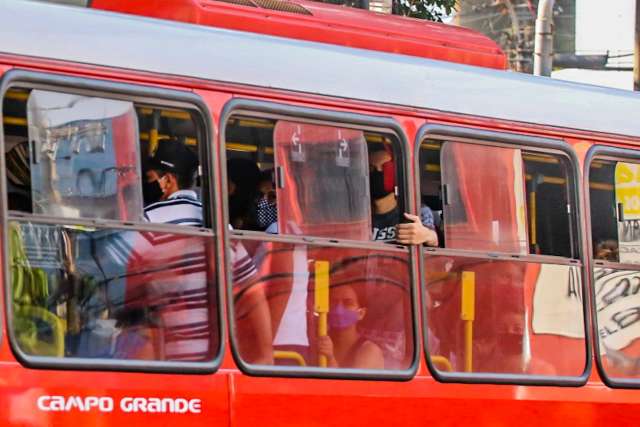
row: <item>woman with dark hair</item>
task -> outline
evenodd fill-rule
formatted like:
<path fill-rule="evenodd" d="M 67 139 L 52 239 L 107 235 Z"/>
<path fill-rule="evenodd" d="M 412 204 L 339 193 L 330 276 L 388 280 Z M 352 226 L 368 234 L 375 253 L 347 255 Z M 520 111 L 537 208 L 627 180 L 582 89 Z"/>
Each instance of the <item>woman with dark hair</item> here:
<path fill-rule="evenodd" d="M 384 358 L 383 353 L 379 346 L 361 335 L 357 327 L 358 323 L 363 320 L 366 315 L 366 303 L 364 295 L 357 293 L 353 286 L 346 285 L 332 287 L 330 297 L 330 310 L 328 315 L 329 335 L 318 338 L 318 353 L 327 357 L 329 367 L 368 369 L 384 369 Z"/>

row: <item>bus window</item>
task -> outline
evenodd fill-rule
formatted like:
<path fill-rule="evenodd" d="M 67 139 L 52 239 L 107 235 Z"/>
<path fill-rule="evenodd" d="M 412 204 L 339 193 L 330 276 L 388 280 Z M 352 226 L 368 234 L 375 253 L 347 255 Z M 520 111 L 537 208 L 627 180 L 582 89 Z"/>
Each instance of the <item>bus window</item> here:
<path fill-rule="evenodd" d="M 50 360 L 39 362 L 37 356 L 57 357 L 61 365 L 147 369 L 155 363 L 167 365 L 168 361 L 189 369 L 185 363 L 214 361 L 220 347 L 217 307 L 215 253 L 211 219 L 201 202 L 205 181 L 198 174 L 204 132 L 196 110 L 164 108 L 158 105 L 29 88 L 12 88 L 4 95 L 5 147 L 9 252 L 12 338 L 14 346 L 31 362 L 57 364 Z"/>
<path fill-rule="evenodd" d="M 401 215 L 404 210 L 403 189 L 396 183 L 401 182 L 400 151 L 395 138 L 382 134 L 329 126 L 234 116 L 229 120 L 226 128 L 227 176 L 229 196 L 228 201 L 229 224 L 235 229 L 240 229 L 292 235 L 309 235 L 322 237 L 357 240 L 395 241 L 395 225 L 403 220 Z M 372 162 L 379 164 L 376 170 Z"/>
<path fill-rule="evenodd" d="M 589 166 L 589 187 L 592 243 L 594 263 L 593 272 L 599 344 L 601 363 L 606 376 L 612 381 L 635 382 L 640 379 L 640 371 L 637 364 L 640 359 L 640 316 L 638 316 L 639 296 L 637 285 L 640 275 L 640 213 L 638 202 L 640 193 L 639 179 L 640 165 L 636 160 L 630 161 L 595 158 Z"/>
<path fill-rule="evenodd" d="M 445 198 L 443 209 L 444 223 L 445 247 L 455 249 L 463 249 L 517 253 L 527 253 L 527 239 L 524 197 L 524 183 L 522 170 L 521 153 L 519 149 L 500 147 L 492 147 L 472 144 L 445 142 L 441 150 L 442 185 Z M 449 198 L 453 194 L 458 196 Z"/>
<path fill-rule="evenodd" d="M 524 152 L 523 156 L 527 194 L 527 209 L 529 228 L 529 243 L 530 253 L 557 256 L 568 258 L 578 258 L 575 246 L 577 222 L 574 218 L 576 210 L 571 201 L 572 191 L 570 185 L 568 160 L 564 157 L 553 155 L 530 152 Z"/>
<path fill-rule="evenodd" d="M 427 329 L 427 345 L 432 366 L 445 378 L 448 372 L 464 373 L 480 381 L 488 375 L 509 374 L 523 376 L 580 376 L 584 371 L 586 360 L 582 274 L 575 249 L 576 221 L 573 197 L 571 167 L 565 156 L 531 151 L 527 148 L 434 140 L 425 140 L 420 147 L 420 180 L 421 200 L 437 213 L 442 211 L 441 244 L 449 251 L 445 253 L 424 249 Z M 536 255 L 554 255 L 544 259 Z M 509 382 L 519 382 L 513 376 Z"/>
<path fill-rule="evenodd" d="M 438 232 L 442 235 L 439 246 L 454 249 L 490 251 L 518 254 L 535 254 L 577 258 L 575 209 L 573 205 L 567 160 L 562 156 L 530 152 L 520 149 L 461 143 L 444 143 L 437 141 L 424 141 L 420 151 L 421 183 L 421 204 L 434 212 Z M 476 164 L 484 162 L 491 168 L 478 168 Z"/>
<path fill-rule="evenodd" d="M 238 253 L 246 254 L 246 268 L 252 270 L 251 277 L 236 278 L 239 267 L 234 259 L 232 270 L 235 343 L 240 357 L 247 366 L 272 365 L 270 372 L 279 372 L 279 366 L 296 366 L 319 375 L 326 370 L 355 369 L 394 373 L 411 369 L 415 352 L 409 255 L 408 249 L 379 242 L 395 240 L 395 232 L 384 230 L 385 238 L 375 238 L 376 200 L 386 196 L 386 211 L 403 212 L 401 153 L 397 138 L 392 135 L 354 127 L 302 122 L 294 120 L 232 115 L 226 124 L 225 133 L 229 226 L 235 230 L 250 230 L 258 233 L 231 233 L 232 258 Z M 258 301 L 266 298 L 268 310 L 265 314 Z M 269 331 L 264 330 L 265 318 L 269 319 Z M 377 180 L 379 188 L 373 189 L 372 180 Z"/>

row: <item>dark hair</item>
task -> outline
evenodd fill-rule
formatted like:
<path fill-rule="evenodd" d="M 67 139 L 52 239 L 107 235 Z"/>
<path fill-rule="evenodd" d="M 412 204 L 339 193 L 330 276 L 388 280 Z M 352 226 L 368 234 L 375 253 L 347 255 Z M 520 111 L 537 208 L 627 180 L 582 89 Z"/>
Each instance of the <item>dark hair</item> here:
<path fill-rule="evenodd" d="M 174 139 L 161 141 L 154 156 L 145 160 L 143 167 L 148 169 L 155 170 L 165 173 L 172 173 L 176 178 L 179 189 L 187 189 L 193 186 L 199 163 L 198 155 L 177 138 Z"/>
<path fill-rule="evenodd" d="M 242 158 L 232 158 L 227 161 L 227 168 L 228 180 L 234 183 L 239 190 L 244 192 L 247 191 L 253 192 L 256 190 L 257 186 L 261 179 L 261 172 L 257 165 L 253 160 Z"/>
<path fill-rule="evenodd" d="M 229 218 L 232 225 L 239 221 L 241 229 L 258 230 L 257 221 L 256 205 L 255 201 L 258 194 L 258 184 L 260 181 L 260 171 L 256 163 L 250 159 L 242 158 L 232 158 L 227 161 L 227 171 L 228 181 L 233 183 L 236 188 L 234 194 L 229 196 Z"/>
<path fill-rule="evenodd" d="M 380 151 L 386 151 L 385 144 L 382 142 L 369 142 L 367 145 L 368 149 L 368 153 L 372 153 Z"/>
<path fill-rule="evenodd" d="M 263 182 L 268 181 L 273 183 L 274 179 L 274 170 L 272 169 L 266 169 L 268 170 L 261 171 L 259 176 L 258 183 L 262 183 Z"/>
<path fill-rule="evenodd" d="M 195 180 L 195 173 L 174 173 L 175 177 L 176 175 L 177 182 L 179 189 L 189 189 L 193 187 Z"/>

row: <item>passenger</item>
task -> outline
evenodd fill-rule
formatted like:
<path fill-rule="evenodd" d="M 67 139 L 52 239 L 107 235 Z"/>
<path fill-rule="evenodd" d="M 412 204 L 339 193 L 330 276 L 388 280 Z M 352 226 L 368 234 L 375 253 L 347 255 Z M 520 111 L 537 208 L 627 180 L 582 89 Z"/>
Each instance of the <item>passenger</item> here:
<path fill-rule="evenodd" d="M 357 324 L 365 318 L 367 309 L 364 296 L 359 296 L 353 287 L 348 285 L 342 285 L 331 288 L 330 301 L 330 309 L 328 316 L 329 335 L 318 338 L 318 353 L 327 357 L 329 367 L 355 368 L 362 369 L 384 369 L 384 354 L 378 345 L 362 336 L 357 329 Z"/>
<path fill-rule="evenodd" d="M 473 372 L 487 372 L 498 373 L 555 375 L 555 368 L 539 355 L 531 352 L 531 340 L 527 331 L 527 310 L 524 298 L 524 285 L 527 267 L 525 263 L 511 262 L 494 263 L 490 262 L 476 265 L 475 270 L 477 278 L 475 298 L 477 302 L 474 324 L 473 349 Z"/>
<path fill-rule="evenodd" d="M 481 360 L 474 367 L 474 371 L 483 372 L 518 374 L 556 375 L 556 370 L 553 365 L 534 354 L 526 355 L 525 350 L 526 328 L 524 312 L 509 308 L 504 312 L 498 313 L 494 332 L 491 337 L 478 337 L 474 339 L 474 360 Z"/>
<path fill-rule="evenodd" d="M 247 344 L 252 346 L 250 363 L 261 364 L 273 364 L 273 332 L 271 328 L 271 316 L 267 300 L 263 288 L 256 285 L 255 281 L 257 274 L 255 264 L 244 246 L 238 241 L 233 241 L 231 247 L 233 268 L 232 277 L 234 292 L 236 298 L 235 317 L 237 322 L 240 318 L 246 318 L 252 330 L 251 334 L 255 341 Z M 254 229 L 257 225 L 257 219 L 255 201 L 257 197 L 258 184 L 260 172 L 255 162 L 247 159 L 236 158 L 227 161 L 229 220 L 229 228 Z M 240 342 L 240 347 L 246 347 L 247 343 Z M 240 333 L 239 336 L 248 336 L 248 334 Z M 241 350 L 241 355 L 247 353 Z"/>
<path fill-rule="evenodd" d="M 227 161 L 227 169 L 229 204 L 229 223 L 235 229 L 254 230 L 258 230 L 256 207 L 256 201 L 259 197 L 258 186 L 260 178 L 260 171 L 255 162 L 249 159 L 239 158 L 232 158 Z"/>
<path fill-rule="evenodd" d="M 608 240 L 604 240 L 599 242 L 594 249 L 594 258 L 596 259 L 617 262 L 619 258 L 618 245 L 615 240 L 610 239 Z"/>
<path fill-rule="evenodd" d="M 268 170 L 261 172 L 258 184 L 258 189 L 259 195 L 256 203 L 257 223 L 260 230 L 273 234 L 277 234 L 277 211 L 275 187 L 273 180 L 273 170 Z"/>
<path fill-rule="evenodd" d="M 420 217 L 404 212 L 404 217 L 410 222 L 401 224 L 402 218 L 399 210 L 397 198 L 391 186 L 385 183 L 385 176 L 394 175 L 394 171 L 385 170 L 393 159 L 391 153 L 385 149 L 383 144 L 369 144 L 370 190 L 373 211 L 372 232 L 372 240 L 385 241 L 393 241 L 403 244 L 425 244 L 429 246 L 438 246 L 438 237 L 435 229 L 433 212 L 426 206 L 421 207 Z"/>
<path fill-rule="evenodd" d="M 198 164 L 198 157 L 194 152 L 182 143 L 175 141 L 165 141 L 160 144 L 154 157 L 148 160 L 146 175 L 147 180 L 143 188 L 143 193 L 146 205 L 144 209 L 144 217 L 148 222 L 177 224 L 201 227 L 203 223 L 202 205 L 196 192 L 192 189 Z"/>
<path fill-rule="evenodd" d="M 144 190 L 146 200 L 160 199 L 145 207 L 144 216 L 147 221 L 203 227 L 202 205 L 192 188 L 198 164 L 198 156 L 183 144 L 172 141 L 164 141 L 159 146 L 154 157 L 148 160 L 147 180 Z M 269 311 L 264 294 L 261 289 L 256 289 L 246 293 L 246 297 L 255 308 L 249 313 L 250 321 L 256 329 L 256 358 L 253 362 L 263 364 L 273 364 L 272 340 Z M 248 287 L 248 283 L 256 277 L 255 265 L 240 242 L 235 242 L 231 247 L 232 265 L 232 274 L 234 286 Z M 179 325 L 164 324 L 166 329 L 181 327 L 182 347 L 187 347 L 188 354 L 203 354 L 207 349 L 202 347 L 204 340 L 192 338 L 188 328 L 193 323 L 193 336 L 197 336 L 195 329 L 201 328 L 201 320 L 185 324 L 186 316 L 175 316 L 175 312 L 166 320 L 178 321 Z M 169 289 L 164 292 L 172 292 L 172 301 L 179 301 L 180 290 L 184 290 L 186 299 L 198 289 L 192 289 L 193 285 L 199 283 L 206 284 L 206 280 L 194 278 L 190 281 L 184 280 L 185 289 Z M 195 307 L 193 297 L 190 298 L 188 307 Z M 168 312 L 173 309 L 166 307 L 161 308 Z M 176 342 L 173 347 L 180 347 L 180 342 Z M 185 349 L 179 348 L 179 353 L 184 353 Z M 188 308 L 181 308 L 181 310 L 192 311 Z M 161 300 L 157 294 L 155 300 Z M 186 307 L 187 303 L 180 306 Z"/>

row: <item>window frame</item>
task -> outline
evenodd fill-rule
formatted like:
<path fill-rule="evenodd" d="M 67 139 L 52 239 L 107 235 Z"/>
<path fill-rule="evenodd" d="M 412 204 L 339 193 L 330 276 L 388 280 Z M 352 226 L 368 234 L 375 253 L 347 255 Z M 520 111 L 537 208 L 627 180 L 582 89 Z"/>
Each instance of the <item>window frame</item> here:
<path fill-rule="evenodd" d="M 202 98 L 193 92 L 83 77 L 62 75 L 53 73 L 12 69 L 0 77 L 0 96 L 3 101 L 8 90 L 14 87 L 21 87 L 108 98 L 138 103 L 186 109 L 193 112 L 201 141 L 199 145 L 200 166 L 205 198 L 210 202 L 203 204 L 205 227 L 197 228 L 168 224 L 153 224 L 140 221 L 123 221 L 82 218 L 78 219 L 18 212 L 8 210 L 6 175 L 0 179 L 0 222 L 4 230 L 8 230 L 9 221 L 14 221 L 56 225 L 77 225 L 100 229 L 147 231 L 214 239 L 215 261 L 220 259 L 223 249 L 216 232 L 219 220 L 212 206 L 217 197 L 216 176 L 212 173 L 215 151 L 212 147 L 215 133 L 210 111 Z M 38 356 L 27 354 L 19 347 L 13 329 L 13 312 L 11 300 L 8 233 L 5 232 L 2 241 L 5 256 L 2 261 L 4 269 L 3 275 L 6 323 L 10 347 L 17 360 L 26 367 L 34 368 L 164 373 L 186 373 L 193 374 L 214 373 L 221 365 L 225 351 L 226 327 L 223 314 L 223 272 L 216 266 L 215 279 L 217 283 L 215 287 L 216 296 L 210 300 L 210 304 L 217 306 L 216 321 L 218 325 L 219 345 L 213 359 L 202 362 L 193 362 L 67 357 Z M 0 120 L 0 150 L 4 153 L 4 125 Z M 0 170 L 6 170 L 5 159 L 4 154 L 0 158 Z M 0 117 L 3 117 L 3 102 L 0 102 Z"/>
<path fill-rule="evenodd" d="M 459 372 L 447 373 L 437 369 L 431 359 L 428 342 L 428 318 L 426 311 L 425 255 L 429 254 L 470 257 L 492 260 L 504 260 L 574 266 L 579 267 L 583 295 L 590 295 L 587 283 L 587 266 L 584 250 L 584 208 L 581 202 L 580 163 L 573 148 L 562 139 L 524 135 L 508 132 L 487 130 L 453 125 L 425 124 L 419 130 L 415 138 L 414 166 L 416 173 L 414 184 L 417 198 L 421 196 L 420 187 L 421 180 L 420 159 L 421 144 L 426 140 L 452 141 L 500 147 L 516 148 L 548 154 L 562 155 L 566 157 L 570 166 L 569 177 L 573 180 L 568 188 L 571 190 L 570 199 L 574 213 L 576 233 L 574 244 L 578 257 L 574 259 L 548 255 L 498 253 L 473 250 L 464 250 L 424 247 L 420 249 L 419 263 L 421 296 L 423 341 L 426 363 L 431 374 L 438 382 L 449 383 L 534 385 L 549 385 L 569 387 L 580 387 L 587 383 L 592 368 L 590 311 L 588 302 L 583 302 L 583 320 L 585 335 L 583 339 L 585 346 L 585 363 L 583 373 L 579 376 L 553 376 L 518 374 L 468 373 Z"/>
<path fill-rule="evenodd" d="M 593 302 L 591 309 L 593 336 L 598 338 L 598 318 L 597 313 L 594 267 L 601 266 L 605 268 L 612 267 L 623 270 L 627 268 L 640 271 L 640 265 L 609 261 L 595 260 L 593 256 L 592 225 L 590 191 L 590 173 L 591 165 L 594 160 L 633 161 L 640 164 L 640 151 L 598 144 L 594 144 L 590 147 L 585 156 L 583 173 L 584 177 L 585 207 L 585 220 L 589 266 L 589 276 L 591 283 L 589 296 Z M 604 367 L 600 350 L 600 340 L 594 337 L 595 363 L 601 379 L 607 387 L 617 389 L 640 389 L 640 379 L 618 378 L 610 377 Z"/>
<path fill-rule="evenodd" d="M 337 126 L 366 131 L 378 132 L 396 137 L 400 155 L 396 165 L 401 170 L 396 172 L 398 179 L 402 181 L 404 189 L 400 189 L 406 208 L 413 212 L 413 180 L 409 178 L 411 162 L 407 139 L 401 125 L 393 118 L 386 116 L 373 116 L 350 112 L 313 108 L 267 101 L 239 98 L 234 98 L 226 103 L 220 116 L 219 129 L 219 157 L 221 165 L 223 239 L 225 248 L 225 261 L 227 301 L 227 317 L 232 354 L 236 364 L 243 373 L 253 376 L 262 377 L 314 378 L 325 379 L 389 380 L 406 381 L 416 375 L 419 365 L 420 343 L 418 329 L 419 325 L 417 279 L 415 257 L 417 251 L 410 247 L 382 242 L 352 240 L 300 235 L 274 235 L 263 232 L 242 230 L 229 230 L 226 158 L 226 126 L 230 118 L 235 115 L 282 120 L 330 126 Z M 234 308 L 230 258 L 230 236 L 237 240 L 294 243 L 310 246 L 367 249 L 407 254 L 410 281 L 409 285 L 411 302 L 410 302 L 413 332 L 410 336 L 414 344 L 411 365 L 405 370 L 379 370 L 344 368 L 332 368 L 258 365 L 246 363 L 238 352 L 237 334 L 234 318 Z"/>

